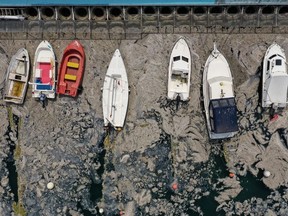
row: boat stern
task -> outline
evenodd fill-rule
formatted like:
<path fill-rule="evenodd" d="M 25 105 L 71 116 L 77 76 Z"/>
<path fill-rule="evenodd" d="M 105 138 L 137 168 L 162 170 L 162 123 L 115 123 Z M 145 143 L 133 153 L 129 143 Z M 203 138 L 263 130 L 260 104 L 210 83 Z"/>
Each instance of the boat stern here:
<path fill-rule="evenodd" d="M 35 90 L 33 91 L 32 92 L 32 98 L 40 98 L 41 93 L 42 94 L 46 95 L 46 97 L 50 99 L 54 99 L 55 97 L 55 91 L 41 91 Z"/>
<path fill-rule="evenodd" d="M 181 93 L 172 91 L 169 91 L 168 94 L 167 98 L 170 100 L 177 100 L 177 98 L 178 96 L 180 100 L 183 101 L 188 101 L 189 99 L 189 92 L 185 92 Z"/>

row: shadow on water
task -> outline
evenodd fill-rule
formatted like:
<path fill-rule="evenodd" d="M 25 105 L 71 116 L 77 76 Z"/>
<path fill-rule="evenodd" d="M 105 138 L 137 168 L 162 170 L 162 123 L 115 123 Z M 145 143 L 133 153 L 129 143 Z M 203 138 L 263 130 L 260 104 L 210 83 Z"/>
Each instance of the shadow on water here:
<path fill-rule="evenodd" d="M 96 202 L 100 200 L 101 199 L 103 195 L 102 190 L 103 190 L 102 181 L 102 176 L 105 170 L 105 159 L 106 151 L 104 147 L 104 141 L 106 137 L 106 133 L 103 133 L 101 137 L 97 144 L 99 151 L 97 158 L 94 159 L 94 163 L 100 163 L 100 167 L 97 169 L 97 173 L 99 177 L 100 180 L 98 181 L 92 181 L 92 183 L 90 189 L 90 199 L 92 202 Z"/>
<path fill-rule="evenodd" d="M 102 176 L 105 170 L 105 159 L 106 151 L 104 147 L 104 141 L 106 137 L 106 133 L 105 133 L 103 134 L 102 134 L 96 145 L 98 149 L 98 153 L 96 158 L 94 159 L 94 163 L 99 163 L 100 167 L 96 171 L 99 178 L 100 179 L 96 179 L 92 178 L 92 182 L 90 186 L 90 201 L 93 203 L 94 207 L 96 203 L 102 199 L 103 195 Z M 81 202 L 77 202 L 77 208 L 82 211 L 80 212 L 85 216 L 92 216 L 99 215 L 96 213 L 99 213 L 99 208 L 97 207 L 93 210 L 92 211 L 84 208 L 81 204 Z"/>
<path fill-rule="evenodd" d="M 218 181 L 218 179 L 227 177 L 228 173 L 228 172 L 226 168 L 224 158 L 217 154 L 212 153 L 214 154 L 211 154 L 209 160 L 213 161 L 213 162 L 209 168 L 210 172 L 208 174 L 207 178 L 211 178 L 211 182 L 212 183 L 204 185 L 206 186 L 205 190 L 210 192 L 208 196 L 204 196 L 195 202 L 195 205 L 200 207 L 203 213 L 203 215 L 225 215 L 223 211 L 219 212 L 216 213 L 216 210 L 219 204 L 215 201 L 215 198 L 218 194 L 217 190 L 213 189 L 213 184 L 216 184 Z"/>
<path fill-rule="evenodd" d="M 11 128 L 11 127 L 10 123 L 5 134 L 7 142 L 9 143 L 9 151 L 10 149 L 8 156 L 5 160 L 7 166 L 8 172 L 9 185 L 13 194 L 14 194 L 14 201 L 17 202 L 18 202 L 18 183 L 17 178 L 18 180 L 18 175 L 15 163 L 14 155 L 14 151 L 16 147 L 16 146 L 15 142 L 11 140 L 10 135 L 13 132 Z M 13 115 L 13 122 L 16 127 L 16 133 L 15 135 L 18 139 L 18 127 L 19 117 L 15 115 Z"/>
<path fill-rule="evenodd" d="M 240 177 L 240 182 L 243 189 L 234 200 L 235 201 L 243 202 L 244 201 L 253 197 L 265 199 L 265 198 L 273 191 L 268 188 L 265 185 L 261 180 L 262 177 L 264 177 L 260 175 L 256 177 L 254 176 L 249 172 L 246 173 L 248 174 L 244 177 Z"/>

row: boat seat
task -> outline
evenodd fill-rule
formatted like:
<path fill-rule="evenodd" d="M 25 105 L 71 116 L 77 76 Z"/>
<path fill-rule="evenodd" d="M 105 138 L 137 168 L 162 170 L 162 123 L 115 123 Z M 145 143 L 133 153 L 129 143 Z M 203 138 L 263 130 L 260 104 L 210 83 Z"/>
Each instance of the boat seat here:
<path fill-rule="evenodd" d="M 182 71 L 177 70 L 173 70 L 172 73 L 174 75 L 182 75 Z"/>
<path fill-rule="evenodd" d="M 7 98 L 5 99 L 21 99 L 23 98 L 15 96 L 9 95 L 5 97 Z"/>
<path fill-rule="evenodd" d="M 181 76 L 181 78 L 187 79 L 188 78 L 188 74 L 187 73 L 183 73 Z"/>
<path fill-rule="evenodd" d="M 16 58 L 16 60 L 26 62 L 24 61 L 28 61 L 26 59 L 22 58 Z"/>
<path fill-rule="evenodd" d="M 67 80 L 74 81 L 76 81 L 77 77 L 76 75 L 67 74 L 66 73 L 64 78 Z"/>
<path fill-rule="evenodd" d="M 67 66 L 73 68 L 78 69 L 79 67 L 79 63 L 73 62 L 67 62 Z"/>
<path fill-rule="evenodd" d="M 14 73 L 9 73 L 9 79 L 12 80 L 21 81 L 23 76 L 24 79 L 24 76 Z"/>
<path fill-rule="evenodd" d="M 36 69 L 35 72 L 35 78 L 41 78 L 41 69 Z"/>
<path fill-rule="evenodd" d="M 46 63 L 50 63 L 51 61 L 50 57 L 41 57 L 40 60 L 40 64 L 41 62 Z"/>
<path fill-rule="evenodd" d="M 64 87 L 68 86 L 66 85 L 68 84 L 62 81 L 61 83 L 60 81 L 60 86 Z"/>

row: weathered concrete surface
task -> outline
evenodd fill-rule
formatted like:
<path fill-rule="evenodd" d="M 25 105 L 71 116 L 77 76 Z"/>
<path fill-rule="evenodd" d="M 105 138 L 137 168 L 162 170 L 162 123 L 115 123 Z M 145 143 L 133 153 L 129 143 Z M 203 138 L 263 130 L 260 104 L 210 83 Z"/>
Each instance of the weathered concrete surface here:
<path fill-rule="evenodd" d="M 197 200 L 204 196 L 211 196 L 207 186 L 212 184 L 213 174 L 218 167 L 211 169 L 213 161 L 209 160 L 212 144 L 208 140 L 201 98 L 202 68 L 213 47 L 213 41 L 217 42 L 218 48 L 228 60 L 232 71 L 239 115 L 240 132 L 230 142 L 238 146 L 233 164 L 237 174 L 245 175 L 242 171 L 237 172 L 237 163 L 256 176 L 264 170 L 268 170 L 273 174 L 268 178 L 261 178 L 265 185 L 273 189 L 287 185 L 287 147 L 285 143 L 287 126 L 284 124 L 287 119 L 286 109 L 276 122 L 270 122 L 268 116 L 259 105 L 259 88 L 261 62 L 267 48 L 274 41 L 278 42 L 284 49 L 288 51 L 288 42 L 287 35 L 265 34 L 205 34 L 183 35 L 189 44 L 193 58 L 190 101 L 180 104 L 176 111 L 176 103 L 166 100 L 167 79 L 169 55 L 174 43 L 180 35 L 157 35 L 149 34 L 141 40 L 81 40 L 87 56 L 83 84 L 84 90 L 76 99 L 62 96 L 48 102 L 48 106 L 44 110 L 39 103 L 31 98 L 31 88 L 29 88 L 25 102 L 22 106 L 10 105 L 13 113 L 23 120 L 17 139 L 20 140 L 21 155 L 16 161 L 18 174 L 24 187 L 22 201 L 29 215 L 79 215 L 85 211 L 95 214 L 102 208 L 107 215 L 119 214 L 120 209 L 130 215 L 144 214 L 149 215 L 189 215 L 189 211 L 201 213 L 203 209 L 198 206 Z M 127 70 L 130 90 L 129 105 L 125 126 L 122 131 L 108 133 L 103 129 L 101 88 L 112 55 L 117 47 L 121 51 Z M 220 208 L 226 212 L 238 208 L 240 213 L 255 212 L 252 199 L 242 203 L 234 203 L 233 199 L 241 192 L 241 183 L 236 179 L 223 179 L 223 193 L 215 189 L 218 194 L 216 200 L 220 203 L 228 202 Z M 0 41 L 1 72 L 0 79 L 4 78 L 3 74 L 12 55 L 22 46 L 27 48 L 32 60 L 40 40 L 26 41 L 11 41 Z M 59 63 L 63 51 L 69 41 L 50 40 Z M 5 194 L 0 200 L 3 211 L 11 212 L 12 196 Z M 6 109 L 3 102 L 1 116 L 2 122 L 1 133 L 5 134 L 8 124 Z M 1 140 L 1 161 L 4 165 L 9 149 L 6 141 Z M 279 204 L 284 213 L 286 206 L 281 204 L 284 194 L 272 195 L 266 200 L 281 197 L 274 202 Z M 0 174 L 4 187 L 8 174 L 4 167 Z M 54 190 L 48 190 L 46 186 L 49 181 L 55 184 Z M 267 206 L 262 212 L 275 211 L 276 207 Z M 177 182 L 178 189 L 173 190 L 171 184 Z"/>

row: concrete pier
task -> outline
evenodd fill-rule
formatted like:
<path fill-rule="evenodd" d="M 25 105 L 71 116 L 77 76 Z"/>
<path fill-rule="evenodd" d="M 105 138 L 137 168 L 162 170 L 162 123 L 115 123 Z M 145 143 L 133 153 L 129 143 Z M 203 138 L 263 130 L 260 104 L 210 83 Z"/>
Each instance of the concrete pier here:
<path fill-rule="evenodd" d="M 54 39 L 69 39 L 73 38 L 86 39 L 122 39 L 141 38 L 143 34 L 152 33 L 156 34 L 160 33 L 192 33 L 194 32 L 207 33 L 287 33 L 288 31 L 288 23 L 287 19 L 288 11 L 288 6 L 282 5 L 254 6 L 256 5 L 229 5 L 223 6 L 220 5 L 216 6 L 135 6 L 126 6 L 128 7 L 114 6 L 109 7 L 103 6 L 88 7 L 82 6 L 73 7 L 67 6 L 54 7 L 50 6 L 18 8 L 0 8 L 0 15 L 6 19 L 0 19 L 0 30 L 1 34 L 0 39 L 17 39 L 42 38 L 52 34 Z M 30 29 L 35 29 L 35 23 L 37 23 L 37 34 Z M 68 24 L 71 31 L 64 31 Z M 22 20 L 16 18 L 22 16 Z"/>

